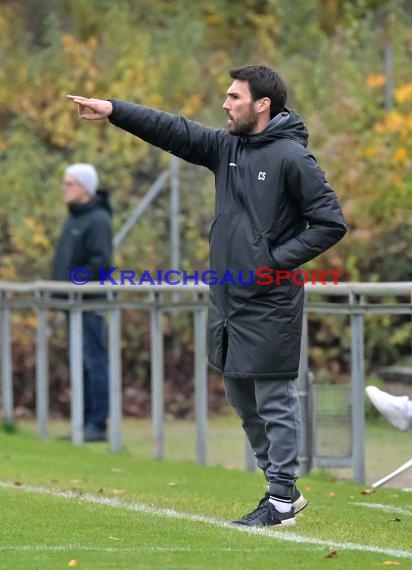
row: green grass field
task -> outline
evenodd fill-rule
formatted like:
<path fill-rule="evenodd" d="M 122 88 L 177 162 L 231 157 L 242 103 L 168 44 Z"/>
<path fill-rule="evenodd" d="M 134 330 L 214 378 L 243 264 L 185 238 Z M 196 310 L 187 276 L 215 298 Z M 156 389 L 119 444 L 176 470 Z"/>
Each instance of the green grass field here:
<path fill-rule="evenodd" d="M 1 522 L 0 543 L 0 570 L 53 570 L 72 567 L 82 570 L 111 569 L 238 569 L 259 567 L 316 569 L 325 567 L 370 569 L 390 564 L 412 569 L 412 493 L 386 487 L 366 495 L 363 488 L 320 471 L 300 480 L 300 488 L 310 501 L 309 507 L 298 516 L 295 527 L 243 531 L 226 524 L 255 506 L 265 487 L 262 474 L 242 471 L 235 464 L 243 455 L 243 441 L 236 430 L 238 443 L 231 448 L 231 461 L 222 461 L 221 465 L 201 467 L 183 457 L 161 460 L 150 459 L 151 444 L 146 424 L 134 422 L 125 426 L 125 450 L 118 454 L 108 453 L 106 444 L 90 444 L 77 448 L 68 443 L 54 440 L 40 441 L 31 433 L 32 425 L 24 426 L 15 434 L 0 433 L 1 478 L 0 483 Z M 167 450 L 171 456 L 177 448 L 194 458 L 193 435 L 185 424 L 177 423 L 178 437 L 168 425 L 169 440 Z M 231 431 L 238 429 L 231 417 L 213 422 L 212 437 L 215 430 L 221 433 L 220 444 L 229 442 Z M 395 433 L 379 423 L 371 428 L 379 433 Z M 219 457 L 219 445 L 212 440 L 213 453 Z M 54 431 L 63 431 L 66 426 L 57 425 Z M 402 462 L 396 457 L 394 467 Z M 393 468 L 384 466 L 383 473 Z"/>

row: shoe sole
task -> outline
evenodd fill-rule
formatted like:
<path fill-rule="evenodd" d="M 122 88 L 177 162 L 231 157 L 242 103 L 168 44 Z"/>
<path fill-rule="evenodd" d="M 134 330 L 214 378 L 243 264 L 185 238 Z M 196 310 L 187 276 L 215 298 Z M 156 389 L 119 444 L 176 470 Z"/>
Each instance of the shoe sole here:
<path fill-rule="evenodd" d="M 296 520 L 295 517 L 294 517 L 281 521 L 281 525 L 294 525 L 296 524 Z"/>
<path fill-rule="evenodd" d="M 300 495 L 298 499 L 294 502 L 293 501 L 292 505 L 295 515 L 301 511 L 308 505 L 308 501 L 302 496 L 304 495 Z"/>
<path fill-rule="evenodd" d="M 271 527 L 273 526 L 294 525 L 296 524 L 296 520 L 295 517 L 291 517 L 291 518 L 284 520 L 279 523 L 275 525 L 250 525 L 246 524 L 241 521 L 231 521 L 231 523 L 230 524 L 238 526 L 246 526 L 258 528 Z"/>

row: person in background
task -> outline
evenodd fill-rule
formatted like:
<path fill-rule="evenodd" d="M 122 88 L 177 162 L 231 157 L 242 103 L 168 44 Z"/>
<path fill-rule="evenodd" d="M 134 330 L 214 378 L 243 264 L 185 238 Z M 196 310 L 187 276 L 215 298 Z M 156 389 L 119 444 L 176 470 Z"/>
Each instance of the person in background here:
<path fill-rule="evenodd" d="M 366 393 L 369 399 L 376 409 L 396 428 L 402 431 L 405 431 L 412 428 L 412 400 L 407 396 L 394 396 L 373 386 L 366 386 Z"/>
<path fill-rule="evenodd" d="M 223 105 L 227 118 L 227 129 L 213 129 L 178 115 L 116 99 L 104 100 L 68 96 L 78 107 L 80 118 L 93 121 L 107 118 L 114 125 L 189 162 L 208 168 L 215 176 L 215 214 L 210 233 L 210 269 L 218 276 L 218 283 L 210 285 L 208 321 L 208 349 L 210 365 L 222 375 L 228 401 L 236 410 L 267 483 L 266 493 L 254 510 L 232 523 L 249 526 L 295 525 L 295 515 L 308 504 L 296 486 L 301 435 L 301 420 L 296 379 L 298 375 L 304 296 L 303 287 L 287 278 L 277 283 L 272 274 L 281 270 L 295 270 L 339 241 L 347 231 L 337 197 L 307 147 L 308 132 L 301 118 L 286 106 L 287 86 L 277 71 L 263 65 L 246 65 L 230 70 L 231 81 Z M 242 275 L 246 282 L 241 283 L 228 279 L 227 275 Z"/>
<path fill-rule="evenodd" d="M 90 281 L 100 281 L 100 269 L 108 270 L 112 265 L 112 214 L 107 192 L 98 190 L 98 175 L 93 165 L 84 163 L 75 163 L 66 168 L 62 182 L 63 198 L 68 208 L 68 214 L 55 250 L 52 273 L 52 280 L 70 281 L 70 272 L 78 267 L 84 269 Z M 108 395 L 108 361 L 105 340 L 105 327 L 103 315 L 95 311 L 82 312 L 83 332 L 84 414 L 84 442 L 107 441 Z"/>

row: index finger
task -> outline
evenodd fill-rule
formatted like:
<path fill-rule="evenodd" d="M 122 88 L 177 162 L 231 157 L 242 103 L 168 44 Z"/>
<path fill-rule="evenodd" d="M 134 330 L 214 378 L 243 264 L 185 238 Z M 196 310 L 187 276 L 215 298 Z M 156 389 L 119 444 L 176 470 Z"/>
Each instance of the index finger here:
<path fill-rule="evenodd" d="M 67 98 L 75 102 L 81 101 L 83 102 L 88 101 L 91 99 L 82 96 L 74 95 L 66 95 L 66 99 Z"/>

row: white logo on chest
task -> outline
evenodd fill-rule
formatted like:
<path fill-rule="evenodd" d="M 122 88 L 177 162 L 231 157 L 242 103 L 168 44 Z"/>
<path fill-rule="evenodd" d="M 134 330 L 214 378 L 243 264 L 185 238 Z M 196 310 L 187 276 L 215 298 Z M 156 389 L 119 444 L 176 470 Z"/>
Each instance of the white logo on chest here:
<path fill-rule="evenodd" d="M 266 172 L 262 171 L 260 171 L 258 175 L 258 180 L 260 181 L 264 181 L 266 176 Z"/>

